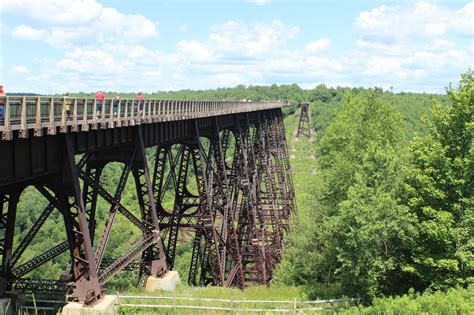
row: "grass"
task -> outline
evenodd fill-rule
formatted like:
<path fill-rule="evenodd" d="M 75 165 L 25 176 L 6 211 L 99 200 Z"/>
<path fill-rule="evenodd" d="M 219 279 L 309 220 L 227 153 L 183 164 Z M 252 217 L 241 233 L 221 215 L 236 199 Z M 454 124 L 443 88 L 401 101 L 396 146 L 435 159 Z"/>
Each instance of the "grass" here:
<path fill-rule="evenodd" d="M 145 293 L 141 290 L 127 292 L 128 295 L 165 296 L 174 296 L 178 297 L 234 300 L 293 301 L 302 301 L 308 298 L 302 289 L 297 287 L 274 287 L 256 286 L 241 290 L 232 288 L 212 287 L 189 287 L 183 284 L 177 287 L 174 292 L 160 291 L 149 293 Z M 214 307 L 230 307 L 251 309 L 258 308 L 263 308 L 269 310 L 282 307 L 291 308 L 293 303 L 281 304 L 275 302 L 259 303 L 233 303 L 218 301 L 200 301 L 161 299 L 152 300 L 146 299 L 130 299 L 120 298 L 121 303 L 164 305 L 186 305 Z M 124 306 L 119 308 L 119 314 L 149 314 L 158 312 L 161 314 L 189 314 L 206 314 L 211 312 L 216 314 L 229 313 L 229 311 L 189 310 L 179 309 L 176 312 L 171 309 L 164 308 L 156 309 L 149 309 L 132 306 Z"/>
<path fill-rule="evenodd" d="M 400 297 L 390 297 L 373 299 L 371 306 L 365 307 L 361 306 L 342 311 L 341 314 L 401 314 L 419 314 L 434 315 L 438 314 L 442 315 L 457 314 L 474 314 L 474 286 L 471 286 L 466 289 L 460 288 L 453 288 L 445 292 L 438 291 L 436 292 L 426 292 L 421 294 L 410 292 Z"/>

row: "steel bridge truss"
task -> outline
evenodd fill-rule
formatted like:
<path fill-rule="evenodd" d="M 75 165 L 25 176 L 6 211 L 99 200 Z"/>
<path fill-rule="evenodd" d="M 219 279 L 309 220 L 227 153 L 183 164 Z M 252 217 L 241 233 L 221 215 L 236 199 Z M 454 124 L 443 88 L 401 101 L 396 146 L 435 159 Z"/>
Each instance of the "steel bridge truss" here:
<path fill-rule="evenodd" d="M 302 103 L 301 104 L 301 109 L 298 126 L 296 137 L 298 138 L 303 135 L 309 139 L 311 138 L 312 132 L 311 124 L 309 107 L 309 103 L 304 102 Z"/>
<path fill-rule="evenodd" d="M 202 134 L 196 125 L 194 138 L 176 145 L 160 146 L 156 150 L 153 181 L 155 200 L 160 220 L 160 230 L 163 236 L 168 268 L 173 269 L 176 255 L 176 246 L 180 237 L 184 241 L 192 241 L 192 252 L 188 280 L 189 285 L 203 285 L 236 286 L 241 288 L 251 284 L 266 284 L 270 281 L 275 265 L 281 260 L 284 247 L 283 237 L 290 230 L 290 218 L 295 212 L 294 191 L 283 122 L 281 115 L 260 112 L 257 123 L 251 123 L 247 115 L 235 115 L 234 128 L 221 130 L 216 119 L 211 129 Z M 172 207 L 166 207 L 166 195 L 169 191 L 174 194 L 174 202 Z"/>
<path fill-rule="evenodd" d="M 241 288 L 253 284 L 269 284 L 276 264 L 282 259 L 285 235 L 290 229 L 290 221 L 296 210 L 292 177 L 281 111 L 259 111 L 256 119 L 249 119 L 249 113 L 236 114 L 231 128 L 220 128 L 218 117 L 212 117 L 211 128 L 200 129 L 198 119 L 190 120 L 193 130 L 192 135 L 177 142 L 160 144 L 146 153 L 141 127 L 135 127 L 133 144 L 85 153 L 77 163 L 75 158 L 71 136 L 66 133 L 61 172 L 33 185 L 49 203 L 35 219 L 30 229 L 15 245 L 14 232 L 17 207 L 22 189 L 1 192 L 0 197 L 0 254 L 2 258 L 0 277 L 1 291 L 52 292 L 67 292 L 70 299 L 93 304 L 103 296 L 105 284 L 122 270 L 133 270 L 139 273 L 142 285 L 148 276 L 159 276 L 174 268 L 178 243 L 190 242 L 192 249 L 188 282 L 193 285 L 235 286 Z M 21 258 L 52 212 L 58 210 L 63 219 L 67 238 L 29 261 Z M 118 216 L 124 216 L 141 235 L 120 257 L 110 258 L 106 250 Z M 28 274 L 67 251 L 70 257 L 70 268 L 64 280 L 30 279 Z M 104 168 L 109 162 L 119 162 L 121 166 L 120 179 L 111 193 L 109 183 L 105 184 L 102 177 Z M 121 201 L 128 179 L 133 177 L 138 204 L 127 208 Z M 98 197 L 108 204 L 104 222 L 98 223 Z"/>

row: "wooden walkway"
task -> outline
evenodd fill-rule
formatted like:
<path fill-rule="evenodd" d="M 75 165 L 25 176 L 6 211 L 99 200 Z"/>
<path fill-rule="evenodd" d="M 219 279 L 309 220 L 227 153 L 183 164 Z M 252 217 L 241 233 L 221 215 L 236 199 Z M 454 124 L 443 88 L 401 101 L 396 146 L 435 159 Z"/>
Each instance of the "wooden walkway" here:
<path fill-rule="evenodd" d="M 20 97 L 0 97 L 0 131 L 2 135 L 2 140 L 13 140 L 13 131 L 18 131 L 18 138 L 29 138 L 29 130 L 34 130 L 33 136 L 54 135 L 58 132 L 62 133 L 114 128 L 171 121 L 175 121 L 271 109 L 284 107 L 285 103 L 281 102 L 259 102 L 225 101 L 179 100 L 161 100 L 153 99 L 140 101 L 132 99 L 107 99 L 103 100 L 92 98 L 54 97 Z"/>

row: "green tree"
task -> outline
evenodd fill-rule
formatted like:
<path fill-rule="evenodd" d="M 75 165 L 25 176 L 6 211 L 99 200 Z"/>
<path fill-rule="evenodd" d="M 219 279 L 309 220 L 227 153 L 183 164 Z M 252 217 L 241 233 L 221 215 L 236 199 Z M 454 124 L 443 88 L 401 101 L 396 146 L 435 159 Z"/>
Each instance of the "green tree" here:
<path fill-rule="evenodd" d="M 356 181 L 350 186 L 347 192 L 347 199 L 339 203 L 337 207 L 337 214 L 327 219 L 326 224 L 328 244 L 337 258 L 337 267 L 335 271 L 344 291 L 352 296 L 367 296 L 371 298 L 385 294 L 399 294 L 404 292 L 410 287 L 409 274 L 403 270 L 409 254 L 406 249 L 411 240 L 414 233 L 413 227 L 414 219 L 407 207 L 402 205 L 397 197 L 403 178 L 399 172 L 402 162 L 395 148 L 391 146 L 381 146 L 371 143 L 363 155 L 361 167 L 354 176 Z"/>
<path fill-rule="evenodd" d="M 372 91 L 347 96 L 343 107 L 320 140 L 318 154 L 318 172 L 316 184 L 316 199 L 314 203 L 311 224 L 302 224 L 307 229 L 298 230 L 290 241 L 297 247 L 290 249 L 283 266 L 292 268 L 286 269 L 289 275 L 283 276 L 293 284 L 307 284 L 312 292 L 317 289 L 319 283 L 340 283 L 343 292 L 352 296 L 372 297 L 384 294 L 401 293 L 405 288 L 409 274 L 404 271 L 407 254 L 406 247 L 412 238 L 414 218 L 398 198 L 403 182 L 403 174 L 399 171 L 404 163 L 404 149 L 405 137 L 402 117 L 393 106 L 382 100 L 380 91 Z"/>
<path fill-rule="evenodd" d="M 458 285 L 466 285 L 474 280 L 474 241 L 473 237 L 474 221 L 473 217 L 474 165 L 473 130 L 474 97 L 473 93 L 474 77 L 473 70 L 463 74 L 458 88 L 448 87 L 447 91 L 452 104 L 442 109 L 436 101 L 433 107 L 433 119 L 429 126 L 429 133 L 425 138 L 415 137 L 410 146 L 410 165 L 406 169 L 406 202 L 417 218 L 417 227 L 418 233 L 417 244 L 413 249 L 413 260 L 408 270 L 421 279 L 424 285 L 438 289 Z"/>

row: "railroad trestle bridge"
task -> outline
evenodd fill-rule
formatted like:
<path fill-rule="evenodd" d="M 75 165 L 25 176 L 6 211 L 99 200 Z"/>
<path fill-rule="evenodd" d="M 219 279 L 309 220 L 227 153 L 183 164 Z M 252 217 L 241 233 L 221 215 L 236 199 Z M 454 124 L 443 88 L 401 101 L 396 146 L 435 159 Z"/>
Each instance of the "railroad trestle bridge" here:
<path fill-rule="evenodd" d="M 104 295 L 104 285 L 122 270 L 137 268 L 143 285 L 148 277 L 159 277 L 174 268 L 179 235 L 184 235 L 193 243 L 188 282 L 195 285 L 236 286 L 242 288 L 250 284 L 267 284 L 271 279 L 275 266 L 282 258 L 285 234 L 290 230 L 290 222 L 296 211 L 294 191 L 282 113 L 283 102 L 231 102 L 227 101 L 125 100 L 49 97 L 0 97 L 4 113 L 0 128 L 0 251 L 2 262 L 0 276 L 0 294 L 7 292 L 66 292 L 71 299 L 93 305 Z M 22 256 L 53 211 L 59 211 L 67 238 L 27 261 Z M 31 225 L 21 238 L 16 237 L 15 231 L 17 208 L 22 192 L 31 185 L 49 202 L 43 211 L 34 215 Z M 139 233 L 127 250 L 117 257 L 111 257 L 107 248 L 117 216 L 124 216 Z M 70 257 L 68 271 L 61 279 L 32 279 L 28 274 L 67 251 Z M 112 191 L 101 176 L 106 165 L 118 161 L 121 166 L 119 179 Z M 121 201 L 129 177 L 133 178 L 137 204 L 128 208 Z M 108 204 L 104 222 L 98 222 L 97 206 L 99 199 Z M 172 206 L 164 202 L 165 194 L 171 194 Z"/>

